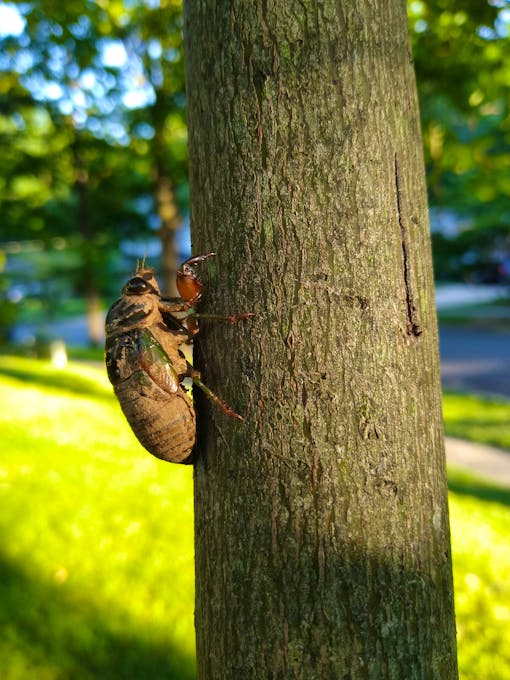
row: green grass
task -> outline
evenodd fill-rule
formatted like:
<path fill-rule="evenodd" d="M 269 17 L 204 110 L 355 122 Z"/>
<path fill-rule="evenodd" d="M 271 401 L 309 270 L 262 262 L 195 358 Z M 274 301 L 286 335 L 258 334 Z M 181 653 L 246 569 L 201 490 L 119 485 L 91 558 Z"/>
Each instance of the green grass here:
<path fill-rule="evenodd" d="M 446 392 L 443 397 L 443 411 L 446 435 L 467 439 L 473 441 L 492 445 L 510 450 L 510 401 L 506 400 L 485 398 L 453 392 Z"/>
<path fill-rule="evenodd" d="M 2 444 L 0 475 L 0 675 L 4 680 L 108 678 L 193 679 L 194 673 L 192 502 L 192 471 L 190 467 L 168 465 L 147 455 L 128 429 L 103 372 L 74 363 L 67 371 L 56 371 L 46 363 L 20 358 L 0 357 L 0 437 Z"/>
<path fill-rule="evenodd" d="M 100 346 L 101 347 L 67 347 L 67 353 L 69 358 L 84 361 L 95 361 L 104 362 L 104 347 Z"/>
<path fill-rule="evenodd" d="M 193 616 L 192 468 L 168 465 L 149 456 L 135 440 L 121 414 L 102 369 L 72 362 L 67 371 L 54 370 L 48 363 L 19 357 L 0 357 L 0 506 L 0 678 L 7 680 L 159 679 L 190 680 L 195 676 Z M 454 470 L 450 471 L 450 501 L 461 680 L 510 679 L 510 654 L 507 632 L 510 626 L 510 550 L 507 537 L 510 524 L 510 493 Z M 444 401 L 448 428 L 462 417 L 464 432 L 474 425 L 485 403 L 479 400 L 471 410 L 469 398 L 449 394 Z M 499 434 L 493 441 L 505 441 L 504 416 L 497 415 Z"/>
<path fill-rule="evenodd" d="M 510 546 L 508 540 L 508 533 L 510 525 L 510 490 L 500 489 L 452 468 L 449 472 L 450 493 L 449 497 L 456 608 L 459 665 L 461 680 L 510 680 L 510 649 L 509 640 L 510 620 Z"/>

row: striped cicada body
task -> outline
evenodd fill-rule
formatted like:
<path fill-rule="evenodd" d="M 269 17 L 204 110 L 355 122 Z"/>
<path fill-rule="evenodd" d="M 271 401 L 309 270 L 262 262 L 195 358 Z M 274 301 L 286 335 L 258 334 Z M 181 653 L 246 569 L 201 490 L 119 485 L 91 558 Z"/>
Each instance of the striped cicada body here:
<path fill-rule="evenodd" d="M 198 331 L 197 317 L 192 308 L 200 300 L 202 285 L 192 267 L 212 254 L 188 259 L 178 270 L 177 283 L 181 298 L 162 298 L 153 270 L 146 268 L 139 269 L 123 288 L 121 297 L 111 306 L 106 319 L 106 339 L 105 356 L 108 375 L 123 412 L 140 443 L 153 455 L 168 462 L 183 463 L 190 462 L 195 442 L 195 411 L 190 397 L 183 385 L 183 380 L 188 377 L 229 416 L 244 420 L 201 382 L 200 375 L 187 361 L 180 348 L 184 343 L 189 343 Z M 252 316 L 252 313 L 225 318 L 231 322 Z M 191 311 L 183 320 L 173 315 Z"/>

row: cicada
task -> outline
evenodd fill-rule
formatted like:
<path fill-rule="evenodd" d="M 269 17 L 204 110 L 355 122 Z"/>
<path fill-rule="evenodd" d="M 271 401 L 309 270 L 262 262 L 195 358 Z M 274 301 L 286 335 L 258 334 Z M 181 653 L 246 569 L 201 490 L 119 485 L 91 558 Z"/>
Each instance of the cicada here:
<path fill-rule="evenodd" d="M 140 443 L 153 455 L 169 462 L 190 463 L 196 437 L 196 418 L 193 403 L 182 382 L 188 377 L 227 415 L 242 421 L 243 417 L 239 415 L 201 381 L 200 373 L 187 361 L 180 347 L 186 343 L 190 343 L 198 331 L 197 315 L 193 309 L 201 298 L 203 286 L 195 270 L 196 265 L 215 253 L 188 258 L 177 271 L 177 286 L 180 298 L 162 297 L 153 269 L 141 265 L 123 288 L 121 296 L 108 311 L 105 328 L 106 338 L 105 356 L 108 375 L 123 412 Z M 254 316 L 248 313 L 232 316 L 207 318 L 220 318 L 234 322 Z M 189 314 L 181 319 L 182 312 Z"/>

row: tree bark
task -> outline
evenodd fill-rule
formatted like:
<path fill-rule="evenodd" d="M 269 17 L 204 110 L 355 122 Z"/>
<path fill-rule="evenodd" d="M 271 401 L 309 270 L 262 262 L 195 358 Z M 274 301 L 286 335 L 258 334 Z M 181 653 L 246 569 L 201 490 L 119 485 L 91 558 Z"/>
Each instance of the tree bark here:
<path fill-rule="evenodd" d="M 241 426 L 198 398 L 199 445 L 195 467 L 196 619 L 199 678 L 207 680 L 243 678 L 449 680 L 457 677 L 453 599 L 438 352 L 425 186 L 417 101 L 404 2 L 397 0 L 299 2 L 295 0 L 186 0 L 185 5 L 192 231 L 195 253 L 214 251 L 203 308 L 217 313 L 255 311 L 257 318 L 238 327 L 203 325 L 196 358 L 205 381 L 247 419 Z"/>

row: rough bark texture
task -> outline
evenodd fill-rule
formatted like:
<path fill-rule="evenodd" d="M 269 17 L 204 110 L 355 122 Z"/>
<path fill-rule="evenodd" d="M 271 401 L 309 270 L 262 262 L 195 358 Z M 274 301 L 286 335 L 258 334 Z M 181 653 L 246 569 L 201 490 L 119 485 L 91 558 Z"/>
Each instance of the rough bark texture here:
<path fill-rule="evenodd" d="M 256 311 L 257 319 L 238 328 L 203 325 L 197 360 L 207 383 L 248 418 L 243 427 L 199 400 L 199 446 L 195 477 L 196 533 L 196 618 L 199 677 L 205 680 L 288 678 L 307 680 L 343 679 L 450 680 L 457 676 L 449 536 L 435 312 L 419 119 L 404 3 L 399 0 L 322 0 L 191 0 L 185 1 L 193 251 L 219 253 L 209 275 L 205 311 Z"/>

